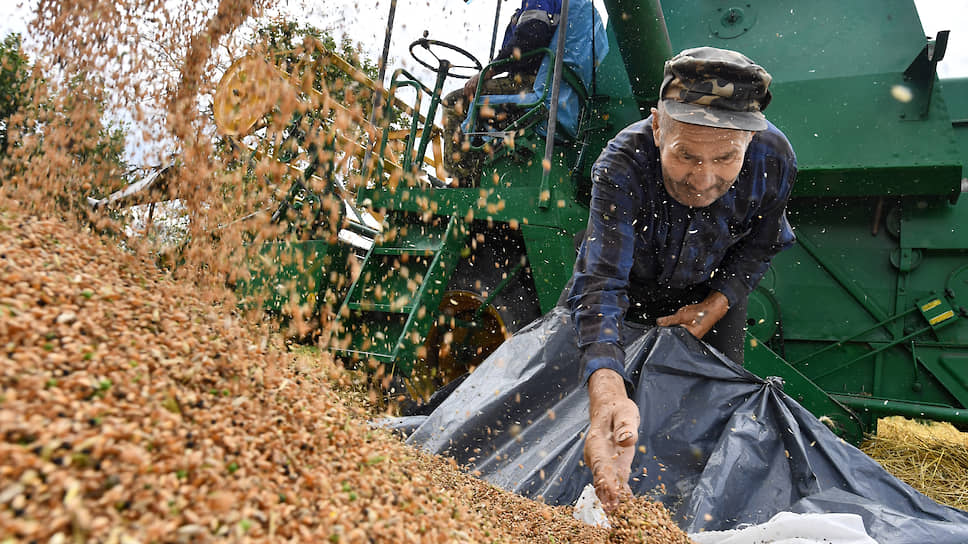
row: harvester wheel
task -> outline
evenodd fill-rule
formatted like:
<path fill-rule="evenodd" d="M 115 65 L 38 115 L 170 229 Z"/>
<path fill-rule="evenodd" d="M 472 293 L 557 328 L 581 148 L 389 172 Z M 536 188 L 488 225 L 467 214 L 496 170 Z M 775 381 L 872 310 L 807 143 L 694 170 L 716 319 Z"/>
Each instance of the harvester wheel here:
<path fill-rule="evenodd" d="M 436 322 L 429 333 L 424 346 L 425 354 L 421 363 L 410 380 L 411 392 L 415 398 L 427 399 L 431 393 L 472 371 L 512 334 L 541 315 L 533 280 L 523 252 L 517 248 L 479 246 L 476 252 L 468 258 L 461 260 L 444 293 Z"/>

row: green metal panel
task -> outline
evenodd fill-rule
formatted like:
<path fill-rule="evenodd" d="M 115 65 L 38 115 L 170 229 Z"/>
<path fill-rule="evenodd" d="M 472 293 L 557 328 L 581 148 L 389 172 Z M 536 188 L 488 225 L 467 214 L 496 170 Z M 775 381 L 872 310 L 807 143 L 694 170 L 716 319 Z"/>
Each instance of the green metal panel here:
<path fill-rule="evenodd" d="M 942 201 L 916 200 L 904 208 L 903 212 L 900 245 L 907 248 L 949 249 L 968 249 L 968 226 L 963 222 L 968 216 L 968 199 L 962 198 L 954 206 Z"/>
<path fill-rule="evenodd" d="M 779 322 L 772 338 L 765 339 L 797 370 L 826 392 L 847 396 L 844 403 L 857 408 L 866 425 L 871 425 L 874 417 L 892 413 L 909 413 L 910 404 L 934 407 L 929 413 L 957 421 L 956 412 L 968 406 L 968 366 L 962 364 L 968 341 L 968 325 L 959 312 L 963 301 L 968 303 L 968 244 L 957 226 L 968 222 L 968 206 L 947 204 L 944 199 L 911 197 L 903 198 L 799 198 L 790 203 L 789 216 L 798 236 L 798 245 L 774 258 L 767 287 L 775 307 L 750 306 L 751 320 L 774 314 Z M 923 310 L 926 301 L 938 300 L 936 308 Z M 882 403 L 878 409 L 872 408 L 872 398 Z M 944 313 L 947 319 L 931 323 Z"/>
<path fill-rule="evenodd" d="M 605 0 L 606 9 L 610 15 L 608 23 L 617 37 L 629 78 L 633 83 L 634 94 L 640 103 L 654 102 L 657 98 L 663 71 L 663 62 L 674 54 L 671 45 L 659 0 Z"/>
<path fill-rule="evenodd" d="M 589 89 L 590 94 L 620 98 L 633 96 L 632 89 L 629 77 L 624 67 L 612 20 L 609 21 L 606 29 L 609 40 L 609 51 L 595 73 L 594 89 Z M 627 124 L 617 123 L 617 129 L 623 127 Z"/>
<path fill-rule="evenodd" d="M 824 79 L 851 75 L 903 71 L 923 45 L 924 37 L 914 3 L 909 0 L 858 0 L 847 2 L 832 0 L 816 0 L 809 2 L 765 0 L 679 0 L 662 2 L 674 51 L 700 44 L 739 50 L 769 69 L 777 81 Z M 742 10 L 743 16 L 729 23 L 727 16 L 730 8 Z"/>
<path fill-rule="evenodd" d="M 467 235 L 463 222 L 455 216 L 432 217 L 426 221 L 406 213 L 392 213 L 387 219 L 385 232 L 376 240 L 341 306 L 336 324 L 336 340 L 332 348 L 341 356 L 390 364 L 394 370 L 408 376 L 418 358 L 417 353 L 436 317 L 436 312 Z"/>
<path fill-rule="evenodd" d="M 557 303 L 566 284 L 570 280 L 576 256 L 574 236 L 561 229 L 524 225 L 520 228 L 527 247 L 529 259 L 542 313 L 550 311 Z"/>
<path fill-rule="evenodd" d="M 948 109 L 958 146 L 962 157 L 968 159 L 968 78 L 941 79 L 940 85 L 948 105 Z M 968 160 L 964 160 L 963 174 L 963 190 L 968 190 L 964 185 L 968 185 Z"/>
<path fill-rule="evenodd" d="M 949 113 L 953 124 L 962 125 L 968 123 L 968 78 L 963 77 L 961 78 L 953 78 L 941 80 L 941 84 L 945 98 L 948 104 Z"/>
<path fill-rule="evenodd" d="M 818 199 L 796 199 L 789 207 L 788 216 L 795 229 L 799 244 L 774 257 L 775 291 L 783 294 L 783 302 L 790 300 L 802 301 L 794 308 L 783 308 L 784 336 L 788 338 L 839 339 L 845 334 L 844 323 L 850 323 L 853 329 L 863 329 L 894 313 L 895 271 L 888 257 L 897 244 L 883 226 L 876 236 L 871 235 L 876 205 L 875 199 L 836 200 Z M 875 330 L 864 338 L 874 340 L 886 338 L 884 330 Z"/>
<path fill-rule="evenodd" d="M 346 248 L 340 245 L 331 245 L 319 239 L 300 242 L 271 242 L 263 244 L 247 264 L 250 276 L 248 280 L 240 281 L 237 288 L 244 300 L 261 300 L 265 310 L 292 316 L 292 308 L 300 307 L 303 315 L 309 315 L 317 308 L 317 297 L 329 287 L 328 272 L 335 269 L 341 271 L 345 268 Z"/>
<path fill-rule="evenodd" d="M 961 160 L 954 136 L 937 88 L 931 117 L 921 120 L 904 119 L 904 104 L 892 97 L 891 88 L 904 82 L 901 73 L 823 80 L 779 82 L 774 86 L 774 101 L 767 112 L 768 117 L 785 132 L 796 150 L 800 171 L 794 194 L 805 196 L 937 194 L 954 195 L 960 190 Z"/>

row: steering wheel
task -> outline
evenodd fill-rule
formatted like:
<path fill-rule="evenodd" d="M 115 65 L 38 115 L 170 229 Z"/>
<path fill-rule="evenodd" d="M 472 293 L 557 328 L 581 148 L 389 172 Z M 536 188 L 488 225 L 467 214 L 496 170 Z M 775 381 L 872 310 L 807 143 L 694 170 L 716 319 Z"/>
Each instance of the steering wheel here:
<path fill-rule="evenodd" d="M 441 41 L 424 38 L 420 38 L 410 44 L 409 49 L 411 56 L 421 65 L 434 72 L 439 74 L 442 70 L 446 69 L 445 75 L 461 79 L 468 79 L 482 70 L 483 66 L 472 54 L 457 46 Z M 465 65 L 455 64 L 444 58 L 439 57 L 430 47 L 437 47 L 450 50 L 457 53 L 466 59 L 471 61 L 473 65 Z M 417 56 L 415 49 L 419 45 L 437 60 L 437 66 L 432 65 Z M 466 75 L 454 71 L 454 69 L 474 70 L 473 72 Z"/>

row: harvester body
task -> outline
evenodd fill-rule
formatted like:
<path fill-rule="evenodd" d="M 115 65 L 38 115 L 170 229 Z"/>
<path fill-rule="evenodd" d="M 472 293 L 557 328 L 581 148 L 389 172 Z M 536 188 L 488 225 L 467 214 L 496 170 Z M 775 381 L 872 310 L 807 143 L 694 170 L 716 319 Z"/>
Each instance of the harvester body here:
<path fill-rule="evenodd" d="M 328 258 L 314 263 L 315 279 L 296 291 L 318 312 L 324 299 L 340 294 L 326 329 L 335 355 L 385 367 L 384 371 L 438 386 L 473 368 L 510 333 L 557 305 L 576 259 L 576 238 L 587 225 L 591 164 L 612 135 L 646 116 L 657 98 L 663 60 L 676 51 L 705 44 L 740 51 L 771 71 L 773 98 L 766 116 L 788 136 L 798 156 L 799 174 L 787 212 L 799 243 L 777 257 L 749 300 L 746 366 L 759 375 L 783 377 L 786 391 L 852 441 L 873 430 L 877 417 L 896 414 L 968 424 L 968 200 L 963 197 L 968 155 L 968 80 L 939 80 L 934 69 L 944 54 L 948 33 L 926 39 L 912 0 L 772 2 L 607 0 L 606 50 L 590 81 L 575 76 L 580 66 L 554 65 L 557 36 L 547 50 L 544 92 L 517 112 L 526 121 L 497 132 L 471 124 L 472 142 L 488 154 L 483 175 L 472 187 L 455 187 L 440 179 L 439 131 L 431 114 L 399 133 L 406 143 L 399 165 L 389 169 L 383 144 L 391 134 L 389 127 L 370 143 L 374 160 L 363 166 L 364 180 L 353 201 L 383 219 L 362 256 L 361 265 L 341 290 L 331 289 L 335 276 L 348 274 L 340 259 L 352 254 L 332 239 L 302 242 L 311 257 L 321 243 Z M 392 76 L 381 119 L 393 118 L 396 90 L 409 85 L 429 98 L 432 112 L 440 102 L 443 77 L 429 86 L 401 69 Z M 571 134 L 559 127 L 549 145 L 548 126 L 558 121 L 554 87 L 571 87 L 580 103 L 578 122 Z M 591 2 L 572 0 L 568 9 L 578 12 Z M 425 168 L 424 152 L 436 149 L 432 167 Z"/>

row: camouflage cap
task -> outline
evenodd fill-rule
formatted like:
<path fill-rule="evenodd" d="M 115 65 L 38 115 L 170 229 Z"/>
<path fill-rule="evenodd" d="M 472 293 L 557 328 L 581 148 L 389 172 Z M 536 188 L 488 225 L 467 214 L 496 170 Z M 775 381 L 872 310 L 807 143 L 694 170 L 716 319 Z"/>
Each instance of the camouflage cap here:
<path fill-rule="evenodd" d="M 715 127 L 755 131 L 767 128 L 766 118 L 762 113 L 772 99 L 768 87 L 772 78 L 766 70 L 738 52 L 710 47 L 699 47 L 683 51 L 665 63 L 660 95 L 666 112 L 674 119 L 687 123 Z"/>

